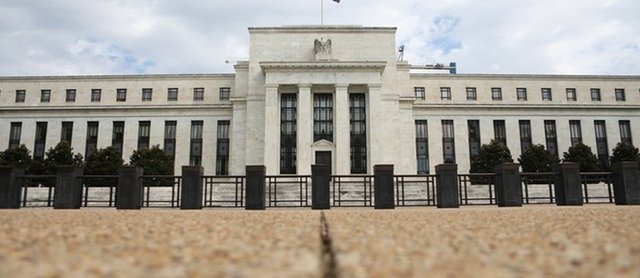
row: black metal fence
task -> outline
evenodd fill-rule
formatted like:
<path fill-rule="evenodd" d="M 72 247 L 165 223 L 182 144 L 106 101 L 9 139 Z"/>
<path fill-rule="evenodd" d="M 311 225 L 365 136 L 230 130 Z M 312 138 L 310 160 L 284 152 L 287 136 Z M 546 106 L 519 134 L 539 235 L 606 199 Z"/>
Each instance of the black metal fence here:
<path fill-rule="evenodd" d="M 265 201 L 268 207 L 311 207 L 311 176 L 305 175 L 265 176 L 266 192 Z M 374 175 L 332 175 L 330 181 L 330 202 L 332 207 L 372 207 L 374 203 Z M 203 188 L 203 207 L 245 207 L 246 176 L 202 176 Z M 395 206 L 435 206 L 437 194 L 436 175 L 394 175 Z M 142 184 L 142 207 L 180 207 L 181 176 L 141 176 L 140 180 Z M 496 205 L 495 173 L 477 174 L 458 174 L 459 204 L 464 205 Z M 82 207 L 114 207 L 118 179 L 118 175 L 84 175 L 79 177 L 82 181 Z M 22 175 L 17 180 L 22 188 L 20 205 L 24 207 L 52 207 L 55 191 L 56 175 Z M 555 204 L 554 182 L 556 173 L 547 173 L 520 173 L 523 194 L 522 204 Z M 584 172 L 580 174 L 584 203 L 614 203 L 614 197 L 611 172 Z"/>

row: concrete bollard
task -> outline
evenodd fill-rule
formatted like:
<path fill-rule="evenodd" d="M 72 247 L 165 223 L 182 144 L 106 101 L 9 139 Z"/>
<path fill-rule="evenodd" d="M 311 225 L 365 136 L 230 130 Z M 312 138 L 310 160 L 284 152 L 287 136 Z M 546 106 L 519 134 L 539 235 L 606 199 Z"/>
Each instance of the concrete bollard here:
<path fill-rule="evenodd" d="M 503 163 L 495 167 L 495 185 L 496 199 L 498 207 L 522 206 L 522 186 L 519 171 L 520 164 L 515 163 Z"/>
<path fill-rule="evenodd" d="M 619 162 L 612 165 L 612 178 L 616 205 L 640 205 L 640 179 L 639 162 Z"/>
<path fill-rule="evenodd" d="M 558 206 L 573 205 L 579 206 L 583 205 L 583 195 L 580 177 L 579 164 L 572 162 L 565 162 L 556 166 L 555 171 L 556 173 L 554 181 L 554 187 L 556 199 L 556 203 Z"/>
<path fill-rule="evenodd" d="M 19 209 L 20 207 L 21 195 L 22 187 L 17 177 L 24 175 L 24 169 L 22 168 L 0 167 L 0 209 Z"/>
<path fill-rule="evenodd" d="M 203 205 L 203 182 L 202 178 L 203 174 L 203 168 L 199 166 L 182 166 L 181 192 L 181 196 L 180 209 L 202 209 Z"/>
<path fill-rule="evenodd" d="M 266 208 L 265 201 L 265 181 L 266 167 L 261 165 L 255 165 L 251 166 L 246 166 L 246 201 L 245 210 L 263 210 Z"/>
<path fill-rule="evenodd" d="M 69 166 L 58 166 L 57 169 L 54 197 L 53 206 L 54 209 L 80 209 L 82 202 L 82 182 L 79 177 L 83 175 L 83 169 L 79 167 Z"/>
<path fill-rule="evenodd" d="M 448 164 L 440 164 L 435 167 L 436 173 L 436 203 L 438 208 L 459 208 L 459 190 L 458 185 L 457 164 Z"/>
<path fill-rule="evenodd" d="M 374 165 L 374 209 L 395 209 L 394 196 L 394 165 Z"/>
<path fill-rule="evenodd" d="M 140 209 L 142 206 L 142 198 L 143 190 L 142 181 L 140 178 L 143 174 L 143 168 L 134 166 L 124 166 L 120 168 L 116 193 L 116 209 Z"/>
<path fill-rule="evenodd" d="M 323 164 L 318 165 L 311 165 L 312 175 L 312 209 L 330 209 L 330 188 L 331 170 L 329 165 Z"/>

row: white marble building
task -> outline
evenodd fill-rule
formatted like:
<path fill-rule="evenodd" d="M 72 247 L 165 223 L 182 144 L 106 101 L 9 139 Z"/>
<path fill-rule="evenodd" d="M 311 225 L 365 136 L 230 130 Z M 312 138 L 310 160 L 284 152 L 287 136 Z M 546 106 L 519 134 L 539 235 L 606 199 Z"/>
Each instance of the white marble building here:
<path fill-rule="evenodd" d="M 375 164 L 395 164 L 395 173 L 410 174 L 433 172 L 433 168 L 446 160 L 457 162 L 460 172 L 468 172 L 470 155 L 482 144 L 497 138 L 509 145 L 515 160 L 529 143 L 543 144 L 560 155 L 573 143 L 583 141 L 604 158 L 618 142 L 640 140 L 640 76 L 501 75 L 481 74 L 418 73 L 410 63 L 396 59 L 395 28 L 348 26 L 290 26 L 273 28 L 249 28 L 250 40 L 249 60 L 236 63 L 235 74 L 11 77 L 0 77 L 0 130 L 6 131 L 0 137 L 0 149 L 24 143 L 37 157 L 62 140 L 69 140 L 76 151 L 86 155 L 94 149 L 113 145 L 121 149 L 126 160 L 136 148 L 158 144 L 175 157 L 176 173 L 180 174 L 180 166 L 194 164 L 204 166 L 206 175 L 243 174 L 245 165 L 266 165 L 268 174 L 310 174 L 310 165 L 319 162 L 331 162 L 333 174 L 371 173 Z"/>

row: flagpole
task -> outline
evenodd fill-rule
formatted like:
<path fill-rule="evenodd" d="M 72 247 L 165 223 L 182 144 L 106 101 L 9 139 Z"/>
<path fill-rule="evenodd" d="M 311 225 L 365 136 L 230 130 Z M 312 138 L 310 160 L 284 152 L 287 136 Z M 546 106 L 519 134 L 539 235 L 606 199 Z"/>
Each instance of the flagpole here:
<path fill-rule="evenodd" d="M 324 23 L 323 19 L 324 13 L 324 4 L 323 6 L 324 0 L 321 0 L 321 25 L 325 24 Z"/>

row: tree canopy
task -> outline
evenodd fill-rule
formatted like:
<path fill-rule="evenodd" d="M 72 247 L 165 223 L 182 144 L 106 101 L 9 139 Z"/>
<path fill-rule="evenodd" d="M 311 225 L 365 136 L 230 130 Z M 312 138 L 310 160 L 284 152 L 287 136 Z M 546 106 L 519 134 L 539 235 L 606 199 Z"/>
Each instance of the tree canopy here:
<path fill-rule="evenodd" d="M 110 147 L 102 148 L 97 150 L 87 157 L 85 164 L 85 169 L 84 173 L 88 175 L 118 175 L 120 167 L 124 164 L 124 160 L 122 158 L 120 153 L 115 147 L 109 146 Z"/>
<path fill-rule="evenodd" d="M 601 167 L 597 157 L 592 151 L 590 147 L 582 143 L 578 143 L 578 144 L 569 148 L 568 151 L 563 153 L 563 162 L 574 162 L 579 164 L 580 170 L 582 172 L 593 172 L 602 171 L 602 167 Z"/>
<path fill-rule="evenodd" d="M 547 150 L 543 145 L 539 144 L 534 144 L 536 145 L 531 145 L 529 149 L 523 153 L 521 155 L 518 160 L 522 168 L 522 172 L 550 172 L 553 170 L 553 166 L 559 163 L 559 158 Z"/>
<path fill-rule="evenodd" d="M 4 166 L 20 168 L 26 168 L 30 167 L 32 163 L 32 160 L 29 149 L 23 144 L 15 148 L 9 148 L 4 151 L 0 152 L 0 166 Z"/>
<path fill-rule="evenodd" d="M 640 156 L 639 149 L 629 144 L 618 143 L 614 149 L 610 158 L 612 163 L 614 162 L 631 161 L 636 161 L 640 162 Z"/>
<path fill-rule="evenodd" d="M 169 156 L 157 145 L 152 146 L 154 147 L 148 148 L 144 148 L 134 151 L 130 158 L 130 165 L 136 166 L 143 167 L 145 175 L 173 175 L 173 162 L 170 156 Z"/>
<path fill-rule="evenodd" d="M 490 144 L 483 144 L 479 150 L 479 154 L 473 157 L 471 161 L 471 165 L 470 170 L 471 173 L 493 173 L 497 165 L 504 163 L 513 162 L 513 157 L 512 159 L 511 153 L 508 147 L 500 142 L 495 140 L 491 140 Z"/>

